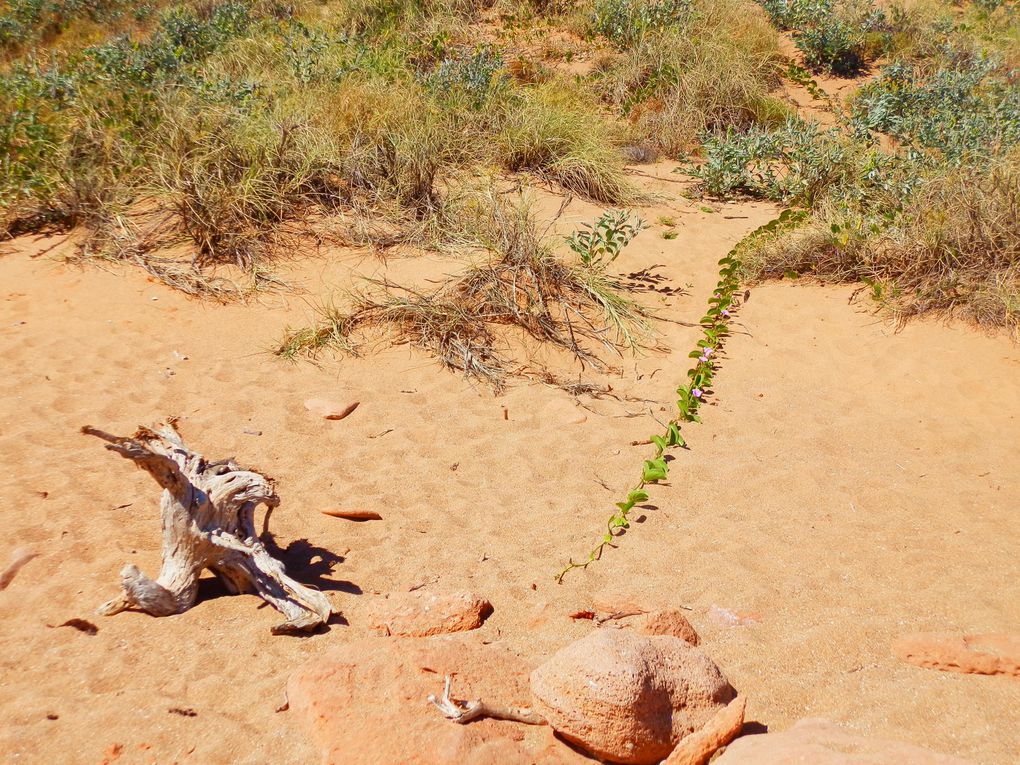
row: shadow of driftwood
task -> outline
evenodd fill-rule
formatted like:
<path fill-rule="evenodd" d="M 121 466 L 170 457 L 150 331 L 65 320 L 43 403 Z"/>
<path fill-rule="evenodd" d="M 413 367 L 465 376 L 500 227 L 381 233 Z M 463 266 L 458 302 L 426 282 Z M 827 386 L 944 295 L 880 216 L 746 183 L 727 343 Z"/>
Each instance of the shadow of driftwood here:
<path fill-rule="evenodd" d="M 297 539 L 290 542 L 285 548 L 280 546 L 271 531 L 260 536 L 268 552 L 283 563 L 289 575 L 300 582 L 324 591 L 338 591 L 356 595 L 362 594 L 361 588 L 352 582 L 330 578 L 336 566 L 344 561 L 344 557 L 312 543 L 307 539 Z"/>

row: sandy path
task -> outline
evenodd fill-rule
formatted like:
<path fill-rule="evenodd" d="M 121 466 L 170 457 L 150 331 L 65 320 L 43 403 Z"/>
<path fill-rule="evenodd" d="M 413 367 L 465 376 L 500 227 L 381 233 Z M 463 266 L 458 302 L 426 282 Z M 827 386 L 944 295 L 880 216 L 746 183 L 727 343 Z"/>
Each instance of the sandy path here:
<path fill-rule="evenodd" d="M 846 304 L 847 290 L 777 286 L 757 289 L 741 317 L 751 335 L 733 338 L 714 404 L 673 464 L 672 484 L 652 495 L 658 508 L 600 563 L 557 587 L 551 577 L 568 555 L 580 555 L 598 535 L 616 491 L 631 482 L 646 448 L 627 446 L 655 428 L 646 408 L 668 405 L 695 336 L 688 326 L 664 324 L 663 341 L 677 352 L 627 360 L 613 387 L 658 404 L 597 400 L 588 412 L 557 389 L 522 384 L 497 399 L 404 347 L 342 363 L 288 365 L 261 353 L 307 313 L 302 299 L 273 297 L 261 305 L 223 307 L 195 303 L 130 271 L 77 270 L 26 255 L 41 245 L 25 241 L 0 261 L 0 350 L 6 386 L 0 408 L 0 504 L 4 527 L 0 561 L 18 546 L 42 551 L 0 596 L 1 752 L 9 762 L 309 763 L 316 757 L 280 705 L 288 671 L 308 656 L 363 632 L 359 618 L 370 595 L 424 583 L 433 590 L 471 587 L 489 597 L 497 610 L 479 635 L 539 659 L 591 627 L 566 615 L 602 596 L 689 607 L 711 653 L 750 701 L 751 718 L 779 729 L 803 715 L 825 715 L 875 735 L 904 739 L 990 763 L 1012 763 L 1020 745 L 1020 684 L 1005 679 L 942 675 L 896 663 L 887 645 L 900 630 L 1020 630 L 1017 511 L 1020 351 L 1006 340 L 923 322 L 897 335 Z M 147 477 L 76 431 L 86 422 L 117 433 L 174 412 L 188 441 L 212 456 L 234 456 L 277 477 L 282 503 L 272 528 L 292 573 L 327 590 L 351 624 L 307 639 L 273 638 L 268 630 L 278 617 L 253 597 L 225 597 L 211 584 L 201 605 L 181 616 L 159 620 L 133 613 L 100 620 L 91 610 L 115 591 L 117 570 L 128 560 L 153 573 L 158 567 L 157 495 Z M 714 262 L 744 233 L 770 217 L 766 205 L 724 206 L 713 215 L 673 198 L 644 216 L 680 211 L 679 239 L 664 241 L 656 228 L 642 235 L 620 259 L 623 270 L 664 262 L 674 284 L 694 284 L 693 294 L 661 304 L 665 316 L 695 321 L 713 284 Z M 343 422 L 324 422 L 306 412 L 301 402 L 315 394 L 362 404 Z M 340 263 L 295 266 L 312 289 L 354 267 L 371 271 L 374 261 L 346 256 Z M 715 605 L 759 612 L 760 624 L 730 629 L 714 626 L 705 615 Z M 378 510 L 384 521 L 353 525 L 318 513 L 330 506 Z M 96 636 L 54 626 L 74 616 L 96 621 Z M 392 268 L 429 272 L 450 264 L 396 261 Z M 563 224 L 592 218 L 593 207 L 574 203 Z"/>

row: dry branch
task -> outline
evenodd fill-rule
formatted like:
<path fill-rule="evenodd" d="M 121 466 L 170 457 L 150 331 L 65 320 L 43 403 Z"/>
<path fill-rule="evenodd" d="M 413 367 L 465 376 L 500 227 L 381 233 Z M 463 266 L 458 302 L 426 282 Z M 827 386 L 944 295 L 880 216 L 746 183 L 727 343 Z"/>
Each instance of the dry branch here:
<path fill-rule="evenodd" d="M 131 438 L 115 436 L 86 425 L 81 432 L 106 440 L 106 448 L 128 459 L 149 473 L 163 489 L 161 504 L 162 534 L 162 568 L 156 581 L 148 578 L 135 565 L 126 565 L 121 571 L 123 594 L 99 607 L 99 614 L 112 615 L 134 607 L 157 617 L 184 612 L 196 602 L 199 576 L 204 569 L 211 570 L 231 593 L 254 592 L 283 613 L 287 620 L 271 630 L 276 634 L 311 630 L 327 621 L 333 609 L 323 593 L 303 586 L 286 575 L 283 564 L 271 556 L 255 532 L 254 513 L 257 506 L 264 503 L 268 513 L 280 502 L 269 480 L 258 473 L 240 469 L 231 459 L 212 462 L 186 447 L 172 420 L 154 430 L 142 427 Z"/>
<path fill-rule="evenodd" d="M 427 701 L 437 707 L 444 717 L 460 724 L 466 724 L 477 719 L 486 718 L 511 721 L 532 725 L 547 725 L 548 721 L 540 715 L 528 708 L 520 707 L 512 707 L 490 704 L 480 699 L 462 702 L 455 701 L 450 697 L 451 685 L 451 677 L 446 675 L 442 697 L 437 697 L 433 694 L 428 694 Z"/>

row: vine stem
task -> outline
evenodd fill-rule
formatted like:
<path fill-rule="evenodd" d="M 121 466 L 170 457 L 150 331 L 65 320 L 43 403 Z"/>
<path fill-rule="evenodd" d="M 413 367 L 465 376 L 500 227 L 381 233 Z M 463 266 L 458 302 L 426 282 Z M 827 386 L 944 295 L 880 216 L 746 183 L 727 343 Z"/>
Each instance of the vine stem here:
<path fill-rule="evenodd" d="M 625 501 L 616 503 L 618 510 L 607 520 L 607 532 L 583 562 L 577 563 L 571 559 L 555 577 L 556 583 L 562 583 L 567 573 L 574 569 L 584 569 L 601 558 L 606 547 L 615 547 L 614 541 L 629 528 L 628 513 L 636 505 L 649 499 L 645 487 L 667 478 L 669 469 L 663 455 L 666 449 L 687 445 L 680 431 L 683 424 L 701 423 L 696 411 L 704 401 L 717 367 L 714 356 L 725 344 L 733 313 L 739 305 L 737 294 L 739 286 L 740 253 L 751 241 L 788 223 L 798 225 L 807 215 L 802 211 L 790 209 L 747 235 L 718 263 L 721 267 L 718 281 L 706 314 L 700 321 L 704 335 L 689 356 L 699 360 L 688 372 L 690 384 L 677 387 L 678 413 L 666 424 L 664 433 L 652 436 L 648 441 L 656 446 L 655 457 L 644 462 L 641 480 L 629 491 Z"/>

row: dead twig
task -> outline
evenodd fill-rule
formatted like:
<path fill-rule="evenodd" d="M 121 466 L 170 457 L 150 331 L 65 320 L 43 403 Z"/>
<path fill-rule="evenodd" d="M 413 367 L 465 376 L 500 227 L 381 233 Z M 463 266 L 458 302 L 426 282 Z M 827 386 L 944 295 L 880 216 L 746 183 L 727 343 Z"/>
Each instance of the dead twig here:
<path fill-rule="evenodd" d="M 450 696 L 451 684 L 451 677 L 446 675 L 442 697 L 437 697 L 433 694 L 429 694 L 427 700 L 432 704 L 447 718 L 459 724 L 464 724 L 483 717 L 494 719 L 513 721 L 533 725 L 547 725 L 548 721 L 530 709 L 522 707 L 511 707 L 489 704 L 481 700 L 475 700 L 459 702 L 454 701 Z"/>

